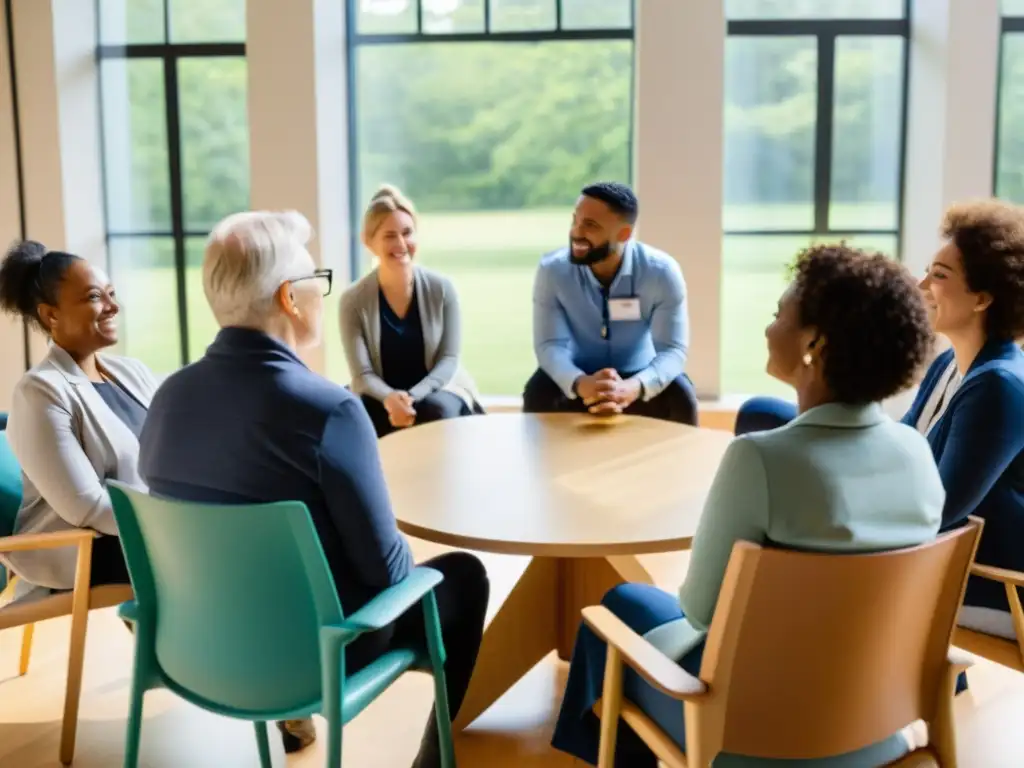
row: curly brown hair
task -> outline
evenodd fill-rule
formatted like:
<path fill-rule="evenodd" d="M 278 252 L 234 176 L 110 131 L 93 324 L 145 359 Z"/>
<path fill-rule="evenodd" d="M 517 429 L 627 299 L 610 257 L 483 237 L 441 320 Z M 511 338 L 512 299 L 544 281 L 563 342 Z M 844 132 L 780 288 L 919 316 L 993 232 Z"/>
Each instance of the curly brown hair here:
<path fill-rule="evenodd" d="M 967 285 L 973 293 L 987 292 L 993 299 L 985 314 L 985 326 L 988 337 L 1001 340 L 1013 340 L 1024 336 L 1024 208 L 1002 201 L 990 199 L 957 204 L 949 208 L 945 214 L 941 230 L 943 236 L 954 243 L 960 253 Z"/>
<path fill-rule="evenodd" d="M 912 384 L 930 349 L 933 336 L 921 293 L 907 269 L 881 254 L 865 252 L 842 244 L 815 245 L 800 254 L 794 266 L 793 294 L 797 303 L 801 326 L 815 328 L 823 338 L 822 358 L 824 380 L 838 401 L 853 404 L 876 402 L 898 393 Z"/>

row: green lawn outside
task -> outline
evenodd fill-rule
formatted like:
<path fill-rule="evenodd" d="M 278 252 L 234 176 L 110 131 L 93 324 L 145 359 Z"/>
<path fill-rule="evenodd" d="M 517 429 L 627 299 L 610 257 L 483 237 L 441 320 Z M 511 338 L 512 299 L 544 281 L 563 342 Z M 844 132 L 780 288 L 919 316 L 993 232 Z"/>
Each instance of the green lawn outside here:
<path fill-rule="evenodd" d="M 517 395 L 535 366 L 531 342 L 531 295 L 535 266 L 542 255 L 567 241 L 570 213 L 559 211 L 422 214 L 421 218 L 420 261 L 452 278 L 459 292 L 463 318 L 463 359 L 484 394 Z M 732 235 L 724 238 L 722 296 L 723 392 L 730 393 L 780 392 L 780 388 L 764 374 L 765 351 L 762 332 L 786 283 L 785 267 L 809 240 L 800 237 Z M 171 268 L 150 268 L 134 271 L 121 269 L 116 276 L 125 311 L 125 353 L 140 358 L 160 373 L 172 370 L 179 364 L 174 275 Z M 192 357 L 198 356 L 216 333 L 216 325 L 204 300 L 198 267 L 186 273 Z M 763 207 L 726 209 L 726 220 L 735 228 L 746 222 L 772 221 L 776 227 L 802 226 L 806 206 L 778 206 L 770 210 Z M 348 377 L 338 330 L 338 288 L 327 304 L 325 322 L 327 376 L 344 384 Z M 884 217 L 892 206 L 860 206 L 840 212 L 844 219 L 862 221 L 861 228 L 889 226 Z M 894 252 L 894 237 L 857 241 L 858 245 Z M 684 265 L 701 254 L 676 254 Z M 699 339 L 699 329 L 692 329 L 693 340 Z"/>

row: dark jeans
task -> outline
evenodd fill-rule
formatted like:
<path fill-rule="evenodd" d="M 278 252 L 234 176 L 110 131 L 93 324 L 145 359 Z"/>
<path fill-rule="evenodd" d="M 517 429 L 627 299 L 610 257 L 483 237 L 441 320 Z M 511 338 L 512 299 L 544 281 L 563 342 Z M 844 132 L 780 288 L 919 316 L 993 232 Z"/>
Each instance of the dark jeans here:
<path fill-rule="evenodd" d="M 464 699 L 479 651 L 489 597 L 489 581 L 484 566 L 478 558 L 466 552 L 451 552 L 421 563 L 442 573 L 444 579 L 435 589 L 443 642 L 446 654 L 445 675 L 451 718 L 455 718 Z M 386 628 L 361 638 L 348 647 L 346 654 L 346 673 L 350 675 L 363 668 L 388 650 L 399 648 L 426 649 L 425 627 L 423 610 L 417 605 Z"/>
<path fill-rule="evenodd" d="M 738 411 L 734 431 L 737 436 L 753 432 L 767 431 L 783 426 L 797 417 L 797 407 L 791 403 L 773 397 L 755 397 L 745 401 Z"/>
<path fill-rule="evenodd" d="M 439 390 L 413 404 L 416 411 L 415 423 L 419 424 L 470 415 L 481 411 L 469 407 L 459 396 L 447 391 Z M 397 430 L 389 421 L 388 414 L 382 402 L 367 395 L 362 395 L 361 400 L 373 424 L 378 437 L 383 437 Z"/>
<path fill-rule="evenodd" d="M 638 399 L 625 410 L 626 414 L 644 416 L 696 426 L 698 418 L 698 404 L 693 386 L 686 374 L 681 374 L 660 393 L 648 401 Z M 588 408 L 580 398 L 569 399 L 561 389 L 542 369 L 538 369 L 527 382 L 523 396 L 523 411 L 529 413 L 572 412 L 587 412 Z M 620 376 L 627 378 L 635 374 L 620 372 Z"/>
<path fill-rule="evenodd" d="M 551 745 L 591 765 L 596 765 L 600 738 L 600 719 L 591 708 L 601 696 L 605 670 L 606 644 L 587 625 L 581 625 L 573 652 L 565 693 Z M 677 598 L 653 586 L 641 584 L 624 584 L 614 588 L 603 597 L 602 604 L 640 635 L 661 625 L 684 618 Z M 623 695 L 649 716 L 680 746 L 685 747 L 683 705 L 648 685 L 632 669 L 626 668 L 623 680 Z M 625 722 L 619 720 L 615 764 L 619 768 L 657 768 L 657 757 Z M 704 646 L 703 642 L 684 657 L 679 665 L 696 677 L 699 673 Z"/>
<path fill-rule="evenodd" d="M 93 543 L 90 582 L 92 586 L 98 586 L 116 584 L 130 584 L 130 578 L 118 536 L 101 535 L 95 539 Z"/>

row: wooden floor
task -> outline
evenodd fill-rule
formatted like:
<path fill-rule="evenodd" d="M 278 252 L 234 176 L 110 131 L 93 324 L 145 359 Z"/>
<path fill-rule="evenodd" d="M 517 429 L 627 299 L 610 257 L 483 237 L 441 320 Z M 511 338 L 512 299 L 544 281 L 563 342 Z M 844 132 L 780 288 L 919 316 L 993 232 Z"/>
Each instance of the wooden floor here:
<path fill-rule="evenodd" d="M 32 667 L 27 677 L 15 678 L 19 630 L 0 633 L 0 768 L 56 768 L 69 622 L 59 619 L 38 627 Z M 572 768 L 575 761 L 550 749 L 548 743 L 567 668 L 552 657 L 542 663 L 456 741 L 460 767 Z M 140 765 L 146 768 L 253 768 L 259 765 L 251 726 L 209 715 L 161 691 L 147 696 Z M 111 768 L 121 765 L 130 670 L 131 637 L 110 610 L 93 615 L 90 625 L 77 753 L 76 768 Z M 981 661 L 971 673 L 971 691 L 957 699 L 960 768 L 1012 768 L 1024 766 L 1024 676 Z M 407 675 L 345 730 L 345 764 L 351 768 L 404 768 L 412 763 L 431 701 L 430 680 L 423 675 Z M 493 613 L 526 565 L 526 559 L 483 555 L 492 579 Z M 659 585 L 674 591 L 685 571 L 686 555 L 660 555 L 642 558 Z M 275 740 L 275 765 L 296 768 L 318 768 L 324 764 L 322 742 L 287 761 Z M 444 550 L 422 542 L 413 542 L 419 560 Z"/>

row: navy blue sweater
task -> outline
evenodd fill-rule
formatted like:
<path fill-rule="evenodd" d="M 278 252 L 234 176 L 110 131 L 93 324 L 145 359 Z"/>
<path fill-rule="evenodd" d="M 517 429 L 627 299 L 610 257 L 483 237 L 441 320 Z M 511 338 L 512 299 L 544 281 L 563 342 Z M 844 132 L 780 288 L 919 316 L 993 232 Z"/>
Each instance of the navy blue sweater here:
<path fill-rule="evenodd" d="M 154 395 L 141 437 L 140 472 L 154 494 L 172 498 L 210 503 L 257 503 L 292 500 L 306 503 L 336 582 L 344 611 L 351 614 L 379 592 L 405 578 L 413 564 L 407 542 L 397 529 L 379 459 L 376 434 L 361 403 L 352 393 L 312 372 L 289 348 L 261 332 L 229 327 L 221 331 L 202 359 L 170 376 Z"/>

